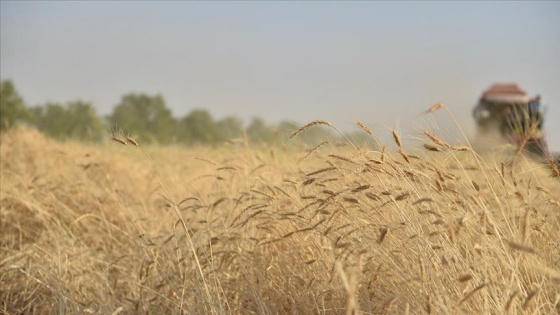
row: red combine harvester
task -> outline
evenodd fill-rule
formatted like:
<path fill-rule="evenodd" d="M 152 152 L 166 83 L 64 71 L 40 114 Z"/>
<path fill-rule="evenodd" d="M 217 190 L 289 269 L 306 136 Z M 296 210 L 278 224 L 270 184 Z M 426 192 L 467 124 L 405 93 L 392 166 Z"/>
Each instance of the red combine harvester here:
<path fill-rule="evenodd" d="M 551 155 L 543 133 L 543 128 L 544 118 L 541 109 L 540 96 L 531 97 L 521 88 L 516 84 L 495 84 L 483 93 L 478 104 L 473 111 L 473 115 L 476 121 L 478 129 L 478 135 L 482 137 L 498 136 L 518 146 L 518 153 L 522 151 L 528 152 L 540 157 L 550 159 Z"/>

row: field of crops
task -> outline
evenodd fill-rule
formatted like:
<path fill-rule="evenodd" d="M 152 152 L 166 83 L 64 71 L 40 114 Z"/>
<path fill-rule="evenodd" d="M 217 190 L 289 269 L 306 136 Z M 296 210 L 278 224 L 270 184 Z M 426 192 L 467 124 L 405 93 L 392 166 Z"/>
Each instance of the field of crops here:
<path fill-rule="evenodd" d="M 295 134 L 293 143 L 276 147 L 259 147 L 242 142 L 211 148 L 137 146 L 134 140 L 117 134 L 114 141 L 100 145 L 55 142 L 31 130 L 11 130 L 1 135 L 0 313 L 9 314 L 460 314 L 560 314 L 560 181 L 546 165 L 504 152 L 475 153 L 467 146 L 452 146 L 428 132 L 424 147 L 405 148 L 396 132 L 389 149 L 372 151 L 327 140 L 316 148 L 299 148 Z"/>

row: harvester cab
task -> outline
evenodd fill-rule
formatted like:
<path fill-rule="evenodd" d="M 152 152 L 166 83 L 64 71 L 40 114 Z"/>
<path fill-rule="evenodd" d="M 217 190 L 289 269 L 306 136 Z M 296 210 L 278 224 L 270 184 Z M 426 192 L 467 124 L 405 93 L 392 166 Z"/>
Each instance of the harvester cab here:
<path fill-rule="evenodd" d="M 544 119 L 541 108 L 540 96 L 538 95 L 532 98 L 522 89 L 516 84 L 495 84 L 487 90 L 481 96 L 478 104 L 473 111 L 473 115 L 477 125 L 478 137 L 498 137 L 518 146 L 521 149 L 538 155 L 544 157 L 548 154 L 548 147 L 545 141 L 543 133 L 543 127 Z"/>

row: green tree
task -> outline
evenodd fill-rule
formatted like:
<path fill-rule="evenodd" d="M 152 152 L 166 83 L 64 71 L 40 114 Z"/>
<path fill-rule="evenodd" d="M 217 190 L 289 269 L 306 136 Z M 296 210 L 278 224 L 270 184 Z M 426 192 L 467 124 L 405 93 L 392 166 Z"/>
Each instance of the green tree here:
<path fill-rule="evenodd" d="M 36 108 L 32 109 L 33 115 L 33 120 L 38 129 L 44 133 L 50 136 L 55 138 L 62 139 L 66 138 L 69 134 L 69 128 L 67 123 L 68 119 L 65 107 L 61 104 L 57 103 L 48 103 L 41 107 Z"/>
<path fill-rule="evenodd" d="M 241 137 L 243 130 L 243 124 L 241 120 L 232 116 L 223 118 L 216 123 L 216 129 L 218 140 L 221 142 L 231 139 Z"/>
<path fill-rule="evenodd" d="M 291 135 L 293 133 L 298 130 L 299 126 L 294 122 L 290 121 L 283 121 L 278 125 L 277 130 L 279 137 L 279 139 L 281 143 L 286 143 Z"/>
<path fill-rule="evenodd" d="M 104 128 L 101 119 L 97 114 L 93 105 L 87 102 L 81 101 L 72 101 L 65 105 L 54 103 L 49 103 L 43 106 L 35 107 L 30 110 L 30 120 L 39 130 L 52 137 L 57 138 L 62 140 L 69 139 L 92 141 L 98 141 L 103 138 Z"/>
<path fill-rule="evenodd" d="M 250 139 L 255 142 L 262 143 L 273 143 L 275 138 L 275 133 L 273 128 L 267 125 L 263 119 L 255 117 L 247 129 L 247 134 Z"/>
<path fill-rule="evenodd" d="M 0 130 L 5 130 L 13 126 L 19 122 L 24 121 L 28 119 L 28 112 L 23 100 L 17 91 L 13 83 L 9 80 L 5 80 L 0 82 Z"/>
<path fill-rule="evenodd" d="M 30 124 L 36 127 L 37 127 L 37 129 L 41 130 L 41 126 L 40 125 L 43 121 L 42 122 L 44 114 L 45 116 L 46 106 L 35 106 L 28 109 L 29 116 L 29 120 Z"/>
<path fill-rule="evenodd" d="M 161 95 L 151 96 L 144 94 L 131 93 L 123 96 L 120 103 L 114 109 L 113 113 L 107 117 L 108 121 L 111 125 L 119 128 L 138 137 L 140 141 L 147 142 L 157 141 L 161 143 L 170 143 L 175 132 L 176 122 L 172 114 L 171 110 L 166 107 L 165 100 Z"/>
<path fill-rule="evenodd" d="M 67 104 L 67 112 L 69 128 L 69 137 L 80 140 L 89 140 L 98 141 L 102 139 L 105 131 L 104 125 L 100 117 L 98 116 L 94 106 L 88 102 L 80 101 L 72 101 Z"/>
<path fill-rule="evenodd" d="M 178 127 L 177 134 L 181 142 L 188 144 L 210 144 L 215 143 L 218 139 L 218 133 L 213 119 L 210 113 L 206 110 L 197 109 L 192 111 L 178 123 Z"/>

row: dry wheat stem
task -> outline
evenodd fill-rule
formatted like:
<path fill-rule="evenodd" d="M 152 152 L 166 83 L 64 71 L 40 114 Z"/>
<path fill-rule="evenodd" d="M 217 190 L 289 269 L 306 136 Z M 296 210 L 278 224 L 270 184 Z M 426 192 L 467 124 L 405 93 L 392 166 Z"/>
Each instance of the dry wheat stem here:
<path fill-rule="evenodd" d="M 294 132 L 290 135 L 289 139 L 291 139 L 295 137 L 307 129 L 313 126 L 320 125 L 324 125 L 329 127 L 333 127 L 333 126 L 330 122 L 322 120 L 316 120 L 305 125 Z"/>

